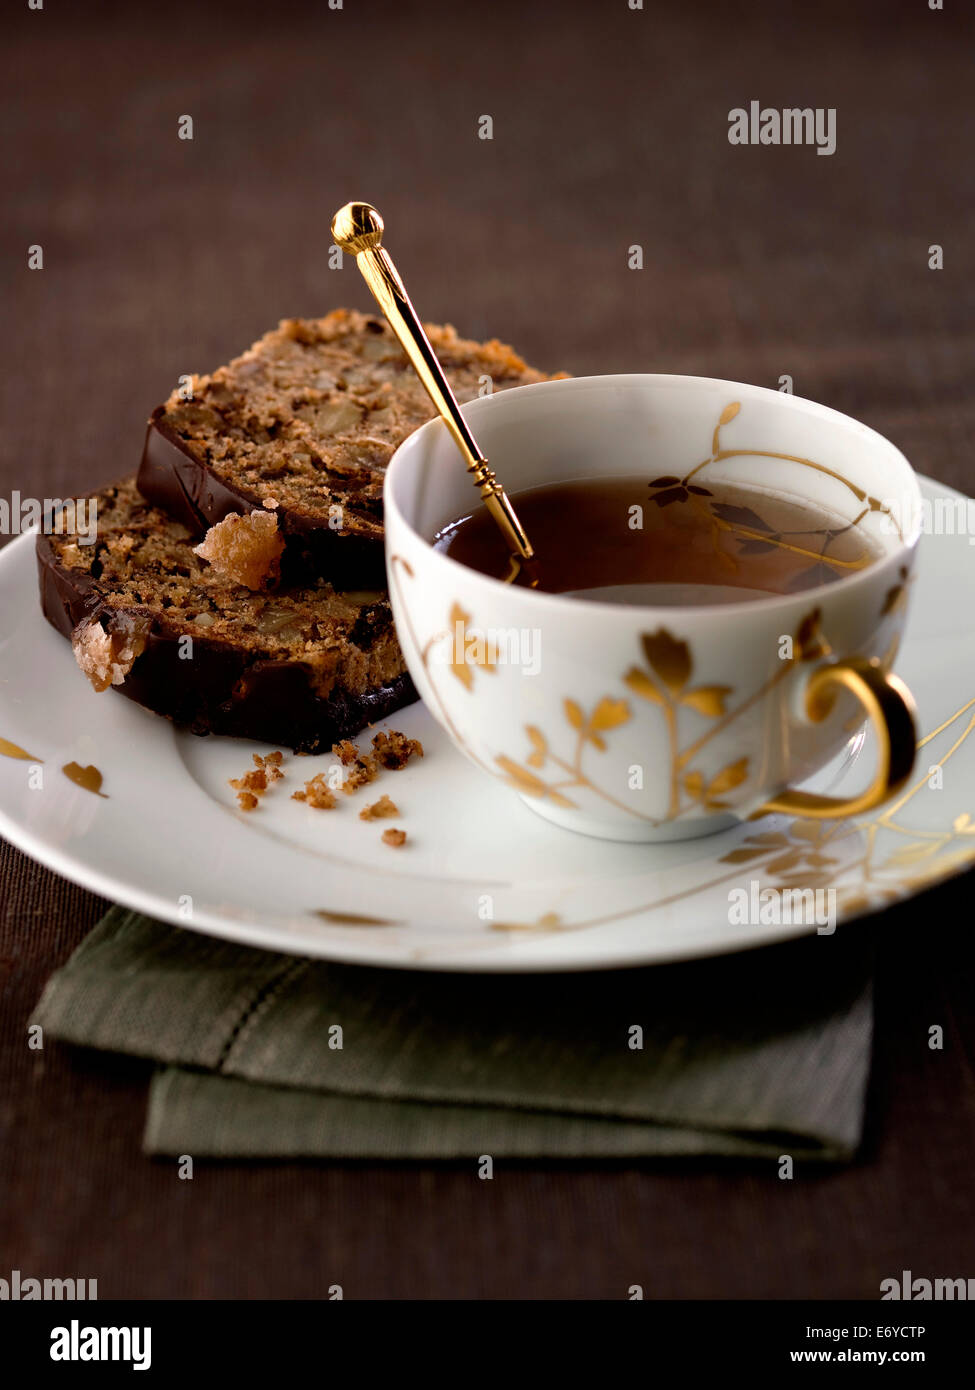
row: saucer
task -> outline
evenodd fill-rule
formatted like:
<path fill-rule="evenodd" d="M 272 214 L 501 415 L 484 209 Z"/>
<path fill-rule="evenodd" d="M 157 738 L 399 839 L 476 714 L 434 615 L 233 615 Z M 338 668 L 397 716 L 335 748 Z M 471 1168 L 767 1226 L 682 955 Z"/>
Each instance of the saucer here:
<path fill-rule="evenodd" d="M 0 833 L 41 863 L 100 895 L 188 929 L 275 951 L 387 967 L 495 972 L 576 970 L 640 965 L 720 954 L 826 930 L 825 903 L 841 923 L 918 892 L 975 864 L 975 650 L 975 553 L 966 534 L 923 537 L 910 619 L 895 667 L 916 695 L 923 741 L 911 780 L 894 801 L 860 821 L 806 822 L 773 815 L 697 840 L 647 846 L 593 839 L 551 825 L 457 753 L 419 703 L 379 724 L 421 740 L 426 756 L 320 811 L 290 796 L 335 758 L 283 756 L 283 774 L 251 812 L 240 811 L 229 783 L 272 746 L 186 734 L 114 693 L 95 695 L 77 669 L 69 645 L 42 619 L 37 598 L 33 536 L 13 541 L 0 556 Z M 872 737 L 860 734 L 806 788 L 849 795 L 868 779 L 874 753 Z M 813 889 L 825 912 L 797 923 L 767 889 Z M 400 810 L 394 820 L 362 821 L 358 812 L 385 792 Z M 922 478 L 924 499 L 957 502 L 960 494 Z M 408 832 L 401 848 L 384 844 L 381 833 L 392 825 Z"/>

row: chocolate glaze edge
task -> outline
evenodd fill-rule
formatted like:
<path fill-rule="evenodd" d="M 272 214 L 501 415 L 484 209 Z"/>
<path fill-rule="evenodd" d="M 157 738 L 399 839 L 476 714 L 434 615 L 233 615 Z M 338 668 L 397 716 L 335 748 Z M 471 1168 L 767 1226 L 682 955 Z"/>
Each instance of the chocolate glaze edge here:
<path fill-rule="evenodd" d="M 153 614 L 144 649 L 117 692 L 198 735 L 220 734 L 285 745 L 297 752 L 320 753 L 341 739 L 353 737 L 366 726 L 415 701 L 419 697 L 407 671 L 382 686 L 359 695 L 338 685 L 324 698 L 313 692 L 306 663 L 285 660 L 253 659 L 230 644 L 195 635 L 193 662 L 179 658 L 179 636 L 158 614 Z M 135 606 L 120 610 L 107 603 L 89 576 L 60 566 L 47 537 L 39 534 L 36 546 L 41 605 L 45 618 L 69 640 L 78 623 L 107 613 L 147 614 Z"/>
<path fill-rule="evenodd" d="M 136 482 L 143 496 L 187 527 L 194 535 L 201 535 L 231 514 L 244 514 L 263 509 L 251 497 L 218 478 L 204 461 L 200 460 L 164 419 L 165 407 L 160 405 L 150 418 Z M 282 584 L 303 585 L 325 577 L 337 588 L 386 588 L 385 557 L 382 538 L 361 536 L 321 526 L 315 519 L 282 508 L 275 514 L 287 545 L 282 562 Z"/>

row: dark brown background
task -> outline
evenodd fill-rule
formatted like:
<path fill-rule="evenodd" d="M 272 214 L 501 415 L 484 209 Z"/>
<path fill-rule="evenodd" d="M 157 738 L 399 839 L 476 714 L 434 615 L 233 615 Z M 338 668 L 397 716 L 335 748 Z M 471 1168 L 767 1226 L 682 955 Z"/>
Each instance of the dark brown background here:
<path fill-rule="evenodd" d="M 135 467 L 145 415 L 185 371 L 212 369 L 283 316 L 369 303 L 354 267 L 326 269 L 329 216 L 351 196 L 382 207 L 391 245 L 424 316 L 511 340 L 535 365 L 578 373 L 644 369 L 698 373 L 773 385 L 787 372 L 799 393 L 852 413 L 892 438 L 919 469 L 974 492 L 973 29 L 952 0 L 943 14 L 913 2 L 712 4 L 542 3 L 346 0 L 342 12 L 320 4 L 47 3 L 43 12 L 7 9 L 0 87 L 4 95 L 2 265 L 7 320 L 0 375 L 0 495 L 63 496 Z M 337 1281 L 350 1297 L 622 1297 L 633 1281 L 655 1297 L 876 1297 L 880 1280 L 907 1267 L 930 1276 L 971 1276 L 975 1118 L 971 876 L 888 913 L 882 920 L 876 1055 L 865 1152 L 851 1169 L 780 1183 L 770 1170 L 705 1163 L 624 1167 L 502 1165 L 493 1183 L 478 1182 L 471 1166 L 200 1166 L 191 1185 L 138 1153 L 147 1075 L 141 1064 L 25 1045 L 25 1021 L 46 977 L 81 939 L 105 906 L 1 846 L 0 1272 L 98 1277 L 101 1296 L 320 1296 Z M 837 107 L 837 152 L 729 146 L 727 111 L 754 98 L 769 106 Z M 930 1024 L 946 1027 L 945 1052 L 927 1050 Z M 30 243 L 44 245 L 44 272 L 26 270 Z M 494 142 L 475 138 L 480 114 L 494 116 Z M 630 244 L 643 244 L 646 269 L 626 269 Z M 927 247 L 944 245 L 945 270 L 928 270 Z M 182 113 L 196 122 L 193 142 L 176 139 Z M 780 947 L 783 988 L 795 956 Z"/>

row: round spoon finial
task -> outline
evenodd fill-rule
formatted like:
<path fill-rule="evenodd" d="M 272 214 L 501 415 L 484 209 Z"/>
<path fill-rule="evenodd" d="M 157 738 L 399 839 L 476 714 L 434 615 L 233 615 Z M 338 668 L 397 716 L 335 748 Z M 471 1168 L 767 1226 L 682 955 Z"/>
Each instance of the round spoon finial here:
<path fill-rule="evenodd" d="M 350 202 L 341 208 L 332 219 L 331 230 L 337 246 L 355 256 L 366 250 L 378 248 L 381 244 L 384 227 L 383 219 L 375 207 L 365 202 Z"/>

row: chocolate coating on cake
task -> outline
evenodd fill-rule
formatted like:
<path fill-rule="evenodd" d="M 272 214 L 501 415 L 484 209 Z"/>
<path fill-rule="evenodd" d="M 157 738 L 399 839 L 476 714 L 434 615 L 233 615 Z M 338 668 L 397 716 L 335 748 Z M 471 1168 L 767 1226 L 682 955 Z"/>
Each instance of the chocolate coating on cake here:
<path fill-rule="evenodd" d="M 142 649 L 116 690 L 197 734 L 235 735 L 288 746 L 297 751 L 320 752 L 418 698 L 397 644 L 386 594 L 344 595 L 329 587 L 258 594 L 222 582 L 193 552 L 193 539 L 183 526 L 143 501 L 130 478 L 98 493 L 98 540 L 85 548 L 72 533 L 38 535 L 37 552 L 41 605 L 47 620 L 69 640 L 88 624 L 100 624 L 107 633 L 137 631 Z M 192 637 L 192 659 L 186 659 L 186 637 Z"/>
<path fill-rule="evenodd" d="M 166 420 L 166 406 L 159 406 L 150 418 L 137 480 L 140 493 L 182 523 L 192 535 L 199 536 L 231 514 L 244 514 L 264 508 L 251 494 L 217 477 L 188 447 Z M 385 588 L 385 556 L 382 539 L 333 529 L 299 512 L 277 510 L 277 520 L 286 542 L 281 564 L 283 584 L 307 584 L 332 574 L 349 587 Z"/>
<path fill-rule="evenodd" d="M 436 412 L 387 323 L 377 317 L 338 309 L 320 320 L 287 319 L 240 357 L 209 375 L 191 377 L 191 398 L 178 391 L 152 413 L 137 481 L 143 494 L 199 534 L 230 514 L 264 508 L 273 511 L 286 540 L 281 573 L 285 584 L 303 584 L 321 576 L 345 587 L 384 584 L 382 491 L 386 468 L 398 444 Z M 548 379 L 498 340 L 481 343 L 460 339 L 451 326 L 428 325 L 426 332 L 461 403 L 489 389 L 495 391 Z"/>

